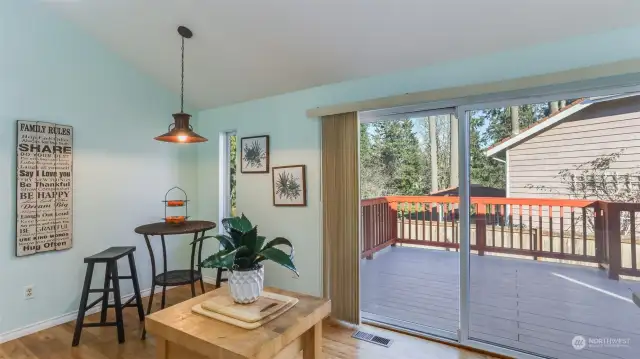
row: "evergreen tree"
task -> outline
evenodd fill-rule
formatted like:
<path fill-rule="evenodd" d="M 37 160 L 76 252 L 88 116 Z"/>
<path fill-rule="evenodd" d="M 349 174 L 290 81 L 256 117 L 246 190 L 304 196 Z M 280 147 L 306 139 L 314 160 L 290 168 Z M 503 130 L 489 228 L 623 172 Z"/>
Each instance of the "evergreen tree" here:
<path fill-rule="evenodd" d="M 399 121 L 382 121 L 374 124 L 372 150 L 379 159 L 379 165 L 384 183 L 384 195 L 394 194 L 415 195 L 425 194 L 425 162 L 422 158 L 422 154 L 417 136 L 413 131 L 413 122 L 409 120 L 401 120 Z"/>
<path fill-rule="evenodd" d="M 502 107 L 481 111 L 477 111 L 472 115 L 471 124 L 471 177 L 472 183 L 497 188 L 506 188 L 506 164 L 499 162 L 500 158 L 496 159 L 489 158 L 485 154 L 487 148 L 496 144 L 512 135 L 511 107 Z M 547 102 L 543 104 L 530 104 L 518 106 L 518 116 L 520 132 L 522 132 L 545 116 L 549 111 Z M 483 124 L 487 124 L 486 131 L 482 135 L 481 130 Z"/>
<path fill-rule="evenodd" d="M 485 154 L 486 150 L 486 140 L 480 131 L 485 120 L 484 117 L 476 112 L 471 116 L 470 127 L 470 179 L 472 184 L 477 184 L 490 187 L 499 188 L 505 188 L 505 164 L 497 160 L 490 158 Z"/>
<path fill-rule="evenodd" d="M 403 192 L 409 195 L 421 195 L 425 194 L 426 184 L 426 164 L 421 155 L 419 142 L 415 132 L 413 132 L 413 121 L 409 120 L 405 120 L 401 122 L 401 137 L 404 143 L 404 153 L 401 161 L 399 187 Z"/>
<path fill-rule="evenodd" d="M 373 151 L 371 133 L 373 127 L 372 124 L 363 123 L 360 126 L 360 185 L 361 198 L 365 199 L 378 197 L 383 195 L 383 190 L 384 186 L 382 174 L 380 170 L 380 156 Z"/>
<path fill-rule="evenodd" d="M 432 192 L 431 183 L 429 119 L 420 119 L 378 122 L 371 124 L 362 124 L 360 129 L 361 173 L 361 190 L 362 198 L 370 198 L 388 195 L 424 195 Z M 470 171 L 471 183 L 497 188 L 505 189 L 506 179 L 506 165 L 498 159 L 486 157 L 486 149 L 512 135 L 511 107 L 503 107 L 474 112 L 471 117 L 470 132 Z M 450 187 L 450 125 L 448 116 L 438 116 L 436 122 L 438 185 L 440 189 Z M 549 113 L 548 103 L 518 106 L 518 117 L 520 132 L 525 130 Z"/>
<path fill-rule="evenodd" d="M 369 123 L 362 123 L 360 126 L 360 155 L 361 161 L 367 162 L 372 158 L 371 139 L 369 133 L 368 134 L 370 125 Z"/>
<path fill-rule="evenodd" d="M 486 132 L 486 144 L 489 146 L 511 136 L 512 132 L 511 113 L 510 107 L 502 107 L 476 112 L 478 115 L 483 117 L 488 126 Z M 540 105 L 523 105 L 519 107 L 519 126 L 521 132 L 528 128 L 534 123 L 544 116 L 544 111 Z"/>
<path fill-rule="evenodd" d="M 450 132 L 450 123 L 449 116 L 436 116 L 436 144 L 437 162 L 438 188 L 431 188 L 431 156 L 430 152 L 432 144 L 430 139 L 429 126 L 429 118 L 415 119 L 414 121 L 419 129 L 418 137 L 421 144 L 422 160 L 425 169 L 424 173 L 425 177 L 424 194 L 428 194 L 440 189 L 444 189 L 450 187 L 450 155 L 451 151 Z"/>
<path fill-rule="evenodd" d="M 449 116 L 438 116 L 436 122 L 437 150 L 437 162 L 438 186 L 440 190 L 451 187 L 450 179 L 451 173 L 451 145 L 450 136 L 451 132 Z M 430 192 L 434 192 L 437 189 L 434 189 Z"/>

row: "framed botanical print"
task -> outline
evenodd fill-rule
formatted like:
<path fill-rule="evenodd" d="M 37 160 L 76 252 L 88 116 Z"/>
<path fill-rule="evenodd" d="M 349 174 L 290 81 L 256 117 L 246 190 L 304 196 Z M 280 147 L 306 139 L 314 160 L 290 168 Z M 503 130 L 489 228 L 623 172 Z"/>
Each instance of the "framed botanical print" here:
<path fill-rule="evenodd" d="M 273 193 L 273 202 L 274 206 L 306 206 L 306 165 L 294 165 L 290 166 L 272 167 Z"/>
<path fill-rule="evenodd" d="M 244 137 L 240 139 L 241 153 L 241 173 L 269 173 L 269 135 L 264 135 L 262 136 Z"/>

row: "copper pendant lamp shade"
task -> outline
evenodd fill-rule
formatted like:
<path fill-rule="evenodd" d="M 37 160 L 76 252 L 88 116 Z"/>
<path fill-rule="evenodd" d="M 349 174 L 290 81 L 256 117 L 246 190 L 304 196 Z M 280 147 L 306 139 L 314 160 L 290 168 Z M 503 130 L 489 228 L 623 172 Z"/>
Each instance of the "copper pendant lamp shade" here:
<path fill-rule="evenodd" d="M 178 32 L 182 38 L 181 56 L 181 107 L 180 112 L 172 115 L 174 119 L 174 123 L 169 126 L 169 131 L 166 133 L 156 137 L 154 139 L 162 142 L 179 143 L 197 143 L 209 141 L 206 138 L 201 136 L 194 132 L 192 127 L 189 123 L 191 116 L 183 111 L 184 101 L 184 38 L 190 38 L 194 35 L 189 29 L 183 26 L 178 26 Z"/>
<path fill-rule="evenodd" d="M 189 122 L 191 115 L 184 113 L 177 113 L 172 115 L 174 119 L 174 123 L 169 126 L 169 131 L 166 133 L 156 137 L 155 140 L 174 143 L 196 143 L 205 142 L 208 140 L 194 132 L 192 127 Z"/>

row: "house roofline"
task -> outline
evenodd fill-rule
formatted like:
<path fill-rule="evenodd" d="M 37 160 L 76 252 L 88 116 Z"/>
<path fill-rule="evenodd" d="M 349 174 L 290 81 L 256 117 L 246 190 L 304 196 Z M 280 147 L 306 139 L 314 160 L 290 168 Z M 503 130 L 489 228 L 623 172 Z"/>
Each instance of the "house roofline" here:
<path fill-rule="evenodd" d="M 486 150 L 485 155 L 489 157 L 493 157 L 502 151 L 514 147 L 523 141 L 533 136 L 547 128 L 563 120 L 581 110 L 593 104 L 622 99 L 630 97 L 640 96 L 640 92 L 632 92 L 628 93 L 624 93 L 586 98 L 582 98 L 575 101 L 571 104 L 563 108 L 551 115 L 536 122 L 519 134 L 508 137 L 493 145 Z"/>
<path fill-rule="evenodd" d="M 588 102 L 583 98 L 576 101 L 551 115 L 536 122 L 519 134 L 508 137 L 488 148 L 485 153 L 487 157 L 492 157 L 503 151 L 508 149 L 531 137 L 557 123 L 589 106 L 595 102 Z"/>

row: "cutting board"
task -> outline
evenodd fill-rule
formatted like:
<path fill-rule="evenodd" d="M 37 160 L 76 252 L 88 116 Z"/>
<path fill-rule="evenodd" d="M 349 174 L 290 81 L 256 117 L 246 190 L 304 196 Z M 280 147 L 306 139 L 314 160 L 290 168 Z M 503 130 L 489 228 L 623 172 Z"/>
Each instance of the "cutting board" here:
<path fill-rule="evenodd" d="M 203 308 L 201 303 L 192 307 L 192 311 L 198 314 L 214 319 L 246 329 L 250 330 L 258 328 L 276 318 L 287 311 L 298 303 L 298 299 L 296 298 L 288 297 L 294 299 L 287 303 L 278 310 L 259 320 L 254 322 L 245 322 L 232 317 L 221 314 L 217 312 L 208 310 Z"/>
<path fill-rule="evenodd" d="M 255 302 L 248 304 L 239 304 L 233 301 L 232 297 L 228 294 L 215 297 L 202 303 L 201 302 L 202 309 L 218 313 L 247 323 L 251 323 L 259 321 L 268 316 L 278 311 L 291 302 L 298 299 L 291 297 L 269 292 L 263 291 L 262 295 Z"/>

